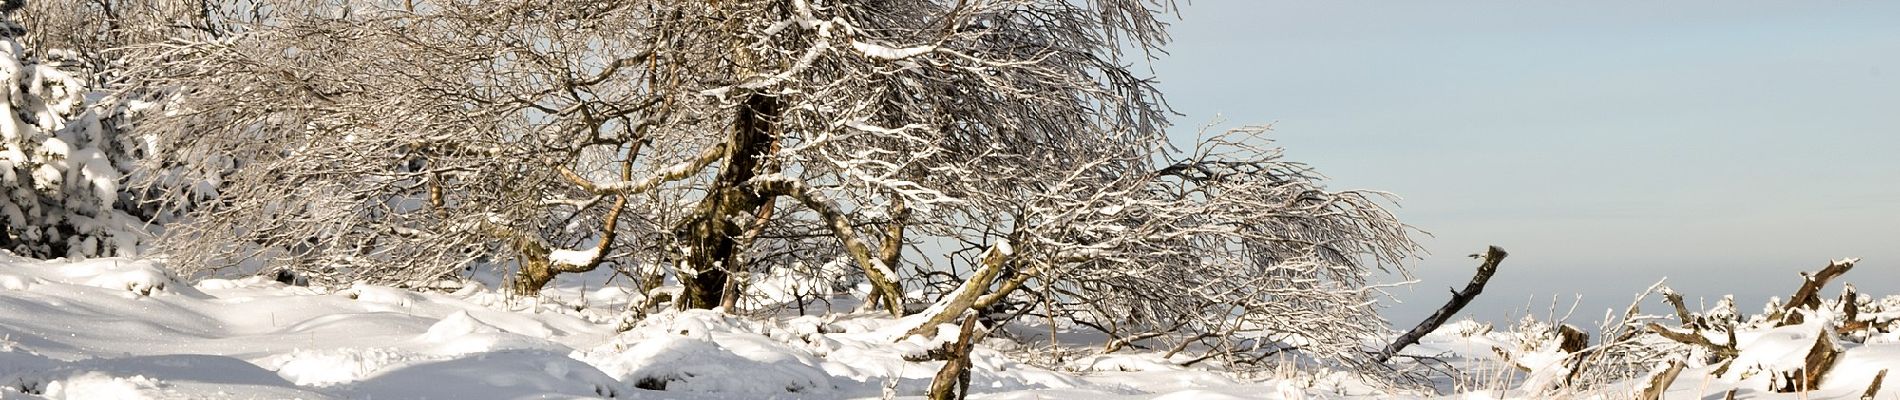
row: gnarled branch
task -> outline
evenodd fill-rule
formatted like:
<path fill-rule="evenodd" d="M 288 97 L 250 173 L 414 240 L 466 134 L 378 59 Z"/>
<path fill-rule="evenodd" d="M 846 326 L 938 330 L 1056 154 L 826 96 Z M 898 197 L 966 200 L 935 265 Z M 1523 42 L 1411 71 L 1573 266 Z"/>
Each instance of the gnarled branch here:
<path fill-rule="evenodd" d="M 821 215 L 848 253 L 863 271 L 873 287 L 874 293 L 882 294 L 885 310 L 894 315 L 902 315 L 901 287 L 896 280 L 896 273 L 875 256 L 870 248 L 853 228 L 850 219 L 829 199 L 815 193 L 802 183 L 783 179 L 753 179 L 752 189 L 764 193 L 790 196 Z"/>

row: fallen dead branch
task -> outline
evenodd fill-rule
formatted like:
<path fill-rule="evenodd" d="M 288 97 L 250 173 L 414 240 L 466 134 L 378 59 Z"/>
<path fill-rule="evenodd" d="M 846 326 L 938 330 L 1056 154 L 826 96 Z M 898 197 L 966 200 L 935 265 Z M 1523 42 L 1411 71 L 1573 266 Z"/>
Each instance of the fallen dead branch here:
<path fill-rule="evenodd" d="M 1729 359 L 1734 357 L 1738 354 L 1738 350 L 1730 344 L 1717 344 L 1710 340 L 1697 329 L 1691 332 L 1678 332 L 1654 323 L 1650 323 L 1645 326 L 1647 330 L 1667 339 L 1681 343 L 1706 348 L 1720 359 Z"/>
<path fill-rule="evenodd" d="M 1444 305 L 1414 328 L 1399 337 L 1374 356 L 1375 361 L 1383 363 L 1404 348 L 1415 343 L 1425 335 L 1435 330 L 1480 294 L 1490 278 L 1495 274 L 1498 266 L 1508 253 L 1496 246 L 1489 246 L 1475 275 L 1463 290 L 1452 292 L 1452 298 Z"/>

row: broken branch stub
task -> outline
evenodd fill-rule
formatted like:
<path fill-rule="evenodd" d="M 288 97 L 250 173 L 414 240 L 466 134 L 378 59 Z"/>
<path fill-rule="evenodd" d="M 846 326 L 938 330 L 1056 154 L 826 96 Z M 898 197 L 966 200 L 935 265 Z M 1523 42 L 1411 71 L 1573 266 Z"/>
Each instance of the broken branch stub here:
<path fill-rule="evenodd" d="M 1798 371 L 1784 371 L 1785 381 L 1780 382 L 1772 387 L 1774 391 L 1782 393 L 1802 392 L 1815 390 L 1831 371 L 1842 350 L 1839 346 L 1835 344 L 1827 330 L 1824 329 L 1816 335 L 1815 342 L 1804 359 L 1804 367 Z"/>
<path fill-rule="evenodd" d="M 1801 323 L 1804 319 L 1802 315 L 1794 310 L 1801 308 L 1814 309 L 1821 305 L 1820 292 L 1831 280 L 1844 274 L 1853 268 L 1858 259 L 1852 258 L 1845 259 L 1832 261 L 1826 266 L 1812 274 L 1803 273 L 1804 280 L 1802 284 L 1771 320 L 1779 320 L 1778 326 L 1792 325 Z"/>
<path fill-rule="evenodd" d="M 1646 382 L 1638 398 L 1644 400 L 1659 400 L 1677 378 L 1685 365 L 1681 359 L 1671 360 L 1668 366 L 1652 374 Z"/>
<path fill-rule="evenodd" d="M 1874 400 L 1876 395 L 1879 393 L 1883 381 L 1889 370 L 1887 369 L 1883 369 L 1878 372 L 1860 398 L 1863 400 Z"/>
<path fill-rule="evenodd" d="M 927 393 L 927 398 L 931 400 L 963 400 L 968 393 L 971 363 L 970 356 L 974 341 L 977 316 L 973 314 L 966 317 L 961 325 L 960 334 L 957 340 L 945 343 L 947 361 L 934 377 Z"/>

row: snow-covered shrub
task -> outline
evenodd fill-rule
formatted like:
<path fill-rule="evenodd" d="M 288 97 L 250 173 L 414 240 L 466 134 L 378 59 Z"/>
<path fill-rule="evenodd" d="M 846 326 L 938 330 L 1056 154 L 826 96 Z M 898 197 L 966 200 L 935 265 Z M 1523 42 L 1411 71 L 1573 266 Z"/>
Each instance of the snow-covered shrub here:
<path fill-rule="evenodd" d="M 1556 349 L 1560 339 L 1556 324 L 1540 321 L 1533 317 L 1527 315 L 1512 327 L 1508 333 L 1512 343 L 1517 344 L 1516 349 L 1511 349 L 1518 353 L 1528 353 Z"/>
<path fill-rule="evenodd" d="M 104 95 L 67 68 L 77 64 L 78 56 L 74 52 L 46 51 L 35 53 L 10 37 L 0 39 L 0 121 L 0 217 L 6 224 L 0 235 L 0 248 L 37 258 L 130 255 L 139 252 L 150 233 L 137 196 L 122 184 L 133 170 L 133 156 L 140 144 L 126 135 L 127 117 L 139 104 Z"/>

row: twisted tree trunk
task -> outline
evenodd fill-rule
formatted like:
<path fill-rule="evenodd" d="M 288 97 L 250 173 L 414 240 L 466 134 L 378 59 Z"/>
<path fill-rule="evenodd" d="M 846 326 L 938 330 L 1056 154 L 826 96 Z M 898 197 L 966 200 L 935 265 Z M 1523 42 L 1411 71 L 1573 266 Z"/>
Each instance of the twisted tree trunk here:
<path fill-rule="evenodd" d="M 756 176 L 762 161 L 774 147 L 773 122 L 778 119 L 781 104 L 776 97 L 754 94 L 746 99 L 739 111 L 727 147 L 728 153 L 717 177 L 708 191 L 708 196 L 700 205 L 682 233 L 690 253 L 683 256 L 686 264 L 679 277 L 684 289 L 683 297 L 688 308 L 708 309 L 720 306 L 724 296 L 731 295 L 725 289 L 729 271 L 743 269 L 736 254 L 742 250 L 738 243 L 744 229 L 734 222 L 734 217 L 757 209 L 771 198 L 756 191 L 741 189 Z"/>

